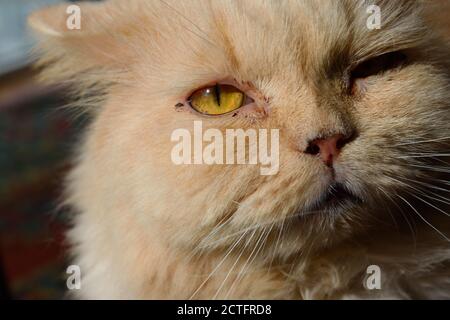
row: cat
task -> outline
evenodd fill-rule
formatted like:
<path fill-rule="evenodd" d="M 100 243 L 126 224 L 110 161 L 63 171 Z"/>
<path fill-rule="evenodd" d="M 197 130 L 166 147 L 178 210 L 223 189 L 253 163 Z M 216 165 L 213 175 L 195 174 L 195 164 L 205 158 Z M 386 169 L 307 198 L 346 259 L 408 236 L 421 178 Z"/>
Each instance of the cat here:
<path fill-rule="evenodd" d="M 93 299 L 450 299 L 449 193 L 450 108 L 448 40 L 435 14 L 447 10 L 449 2 L 328 0 L 226 0 L 173 1 L 169 0 L 111 0 L 97 3 L 81 2 L 68 11 L 69 3 L 46 8 L 31 14 L 29 22 L 39 36 L 38 55 L 44 81 L 70 84 L 79 108 L 93 117 L 77 150 L 74 167 L 66 182 L 66 203 L 73 211 L 73 226 L 67 235 L 73 251 L 73 264 L 80 266 L 82 276 L 81 289 L 74 291 L 76 298 Z M 178 129 L 193 130 L 194 121 L 201 121 L 204 130 L 216 129 L 225 134 L 227 129 L 279 130 L 279 170 L 274 175 L 260 175 L 259 165 L 174 163 L 172 133 Z M 79 23 L 69 28 L 68 19 L 75 21 L 78 7 Z M 231 112 L 220 113 L 224 104 Z"/>

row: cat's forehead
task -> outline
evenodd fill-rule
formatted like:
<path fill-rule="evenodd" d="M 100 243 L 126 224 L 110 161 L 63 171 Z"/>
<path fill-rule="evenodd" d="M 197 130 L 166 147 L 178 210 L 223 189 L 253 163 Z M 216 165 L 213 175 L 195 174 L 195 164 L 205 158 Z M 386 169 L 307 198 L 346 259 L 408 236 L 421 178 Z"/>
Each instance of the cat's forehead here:
<path fill-rule="evenodd" d="M 226 41 L 222 42 L 227 52 L 234 52 L 238 60 L 245 61 L 247 56 L 253 59 L 251 64 L 258 63 L 262 65 L 279 60 L 281 64 L 296 63 L 304 69 L 308 69 L 316 67 L 331 68 L 346 60 L 356 60 L 383 53 L 387 51 L 402 49 L 418 42 L 422 35 L 418 9 L 413 0 L 406 4 L 401 1 L 382 2 L 377 8 L 367 1 L 311 1 L 265 1 L 221 2 L 220 9 L 213 6 L 214 26 Z M 375 15 L 379 15 L 379 26 L 374 25 Z M 226 22 L 216 23 L 218 19 Z"/>
<path fill-rule="evenodd" d="M 268 66 L 284 69 L 289 66 L 293 68 L 300 68 L 305 71 L 319 67 L 318 65 L 325 63 L 334 64 L 331 60 L 345 58 L 349 53 L 351 42 L 356 37 L 355 29 L 358 23 L 362 23 L 355 13 L 356 5 L 348 6 L 346 1 L 324 1 L 320 4 L 316 1 L 287 1 L 283 3 L 264 1 L 251 1 L 239 3 L 224 3 L 213 9 L 214 21 L 212 30 L 220 34 L 219 39 L 227 39 L 221 43 L 231 60 L 240 61 L 243 68 L 249 62 L 249 69 L 261 68 L 266 71 Z M 217 24 L 218 17 L 225 22 Z"/>
<path fill-rule="evenodd" d="M 153 13 L 153 19 L 157 17 L 156 32 L 164 35 L 165 30 L 170 30 L 172 38 L 176 36 L 177 43 L 172 45 L 174 50 L 186 53 L 186 60 L 193 61 L 197 58 L 206 67 L 214 69 L 217 64 L 226 63 L 233 73 L 265 75 L 267 72 L 271 77 L 276 70 L 298 70 L 302 73 L 315 72 L 332 72 L 334 68 L 344 67 L 350 63 L 372 56 L 414 45 L 424 37 L 418 16 L 418 7 L 416 2 L 408 0 L 392 1 L 379 1 L 379 6 L 374 8 L 371 2 L 352 0 L 329 0 L 269 1 L 257 0 L 235 1 L 216 1 L 196 1 L 178 2 L 162 1 L 158 10 Z M 381 26 L 371 27 L 374 13 L 380 15 Z"/>

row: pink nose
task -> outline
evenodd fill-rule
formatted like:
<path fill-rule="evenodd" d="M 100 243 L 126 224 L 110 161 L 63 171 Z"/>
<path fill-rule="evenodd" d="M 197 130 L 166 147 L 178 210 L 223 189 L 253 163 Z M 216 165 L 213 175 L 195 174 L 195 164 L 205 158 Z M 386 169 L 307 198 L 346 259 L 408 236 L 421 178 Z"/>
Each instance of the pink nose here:
<path fill-rule="evenodd" d="M 333 163 L 338 156 L 342 148 L 347 142 L 344 135 L 340 134 L 336 134 L 329 137 L 323 138 L 319 138 L 311 141 L 308 147 L 305 151 L 305 153 L 315 155 L 320 155 L 321 159 L 327 166 L 332 167 Z"/>

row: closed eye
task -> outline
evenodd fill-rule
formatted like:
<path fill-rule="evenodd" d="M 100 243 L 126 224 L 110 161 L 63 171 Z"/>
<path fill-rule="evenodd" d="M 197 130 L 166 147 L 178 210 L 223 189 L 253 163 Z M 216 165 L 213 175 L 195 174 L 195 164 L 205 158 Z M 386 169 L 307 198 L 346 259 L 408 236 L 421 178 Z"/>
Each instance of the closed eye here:
<path fill-rule="evenodd" d="M 394 69 L 403 65 L 406 61 L 407 57 L 403 52 L 398 51 L 396 52 L 392 52 L 381 55 L 368 60 L 360 64 L 354 68 L 351 72 L 351 77 L 352 81 L 359 79 L 363 79 L 372 76 L 380 74 L 389 70 Z"/>

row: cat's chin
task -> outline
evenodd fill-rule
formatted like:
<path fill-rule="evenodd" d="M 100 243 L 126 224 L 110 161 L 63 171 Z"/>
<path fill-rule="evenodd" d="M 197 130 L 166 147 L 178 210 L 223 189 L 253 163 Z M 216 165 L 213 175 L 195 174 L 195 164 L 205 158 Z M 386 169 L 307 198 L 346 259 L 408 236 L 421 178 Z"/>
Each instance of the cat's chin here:
<path fill-rule="evenodd" d="M 301 216 L 306 216 L 310 214 L 320 213 L 339 214 L 346 211 L 350 210 L 356 207 L 361 205 L 363 202 L 362 198 L 352 192 L 341 183 L 334 183 L 329 186 L 327 190 L 322 193 L 317 200 L 310 205 L 304 208 L 301 213 Z"/>

